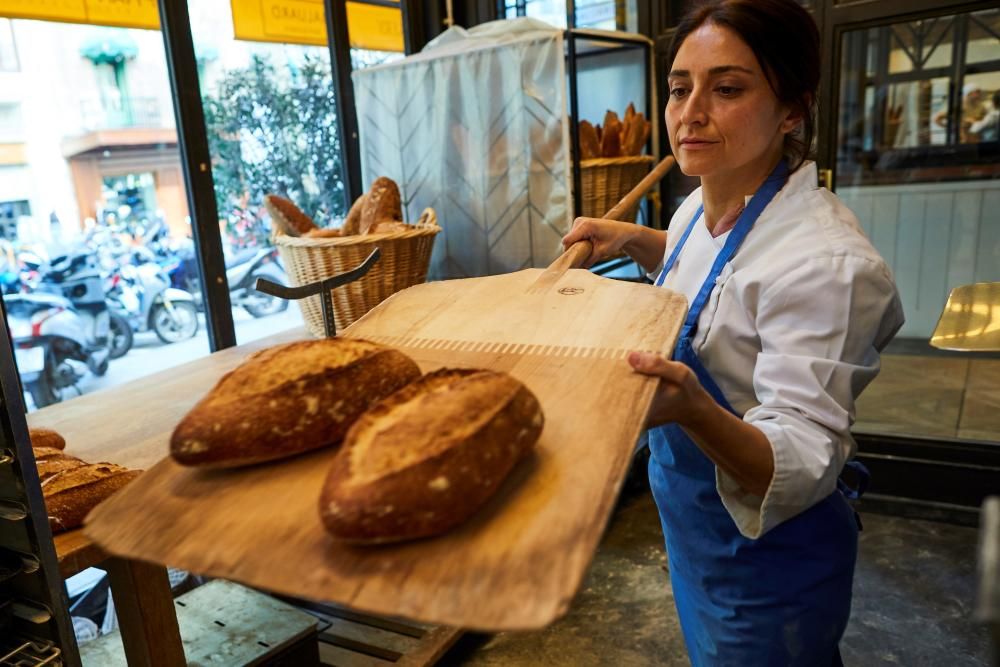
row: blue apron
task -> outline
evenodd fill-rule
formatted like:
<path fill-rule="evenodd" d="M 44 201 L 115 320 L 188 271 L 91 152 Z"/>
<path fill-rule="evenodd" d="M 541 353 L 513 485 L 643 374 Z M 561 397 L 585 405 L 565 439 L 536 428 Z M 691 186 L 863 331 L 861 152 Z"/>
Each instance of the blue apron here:
<path fill-rule="evenodd" d="M 692 665 L 756 667 L 774 665 L 819 666 L 842 665 L 837 646 L 848 622 L 859 526 L 843 492 L 856 496 L 845 486 L 807 510 L 753 540 L 742 536 L 722 502 L 716 488 L 716 467 L 678 424 L 669 424 L 650 431 L 649 479 L 665 535 L 673 593 Z M 753 197 L 736 223 L 689 310 L 673 358 L 689 366 L 712 397 L 727 410 L 741 417 L 732 407 L 691 346 L 700 315 L 725 264 L 731 259 L 762 211 L 785 183 L 789 169 L 782 161 Z M 666 263 L 656 285 L 661 286 L 703 210 L 701 206 Z"/>

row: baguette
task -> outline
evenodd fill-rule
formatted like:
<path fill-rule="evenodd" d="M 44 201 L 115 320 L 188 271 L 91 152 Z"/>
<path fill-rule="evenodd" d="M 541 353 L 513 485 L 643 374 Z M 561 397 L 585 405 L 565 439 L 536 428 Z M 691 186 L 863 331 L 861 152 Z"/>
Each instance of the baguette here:
<path fill-rule="evenodd" d="M 373 403 L 420 376 L 419 366 L 406 355 L 390 348 L 365 341 L 336 338 L 293 342 L 266 349 L 254 355 L 223 377 L 179 423 L 171 437 L 171 456 L 182 465 L 209 467 L 233 467 L 283 458 L 339 442 L 357 417 Z"/>
<path fill-rule="evenodd" d="M 355 235 L 360 233 L 360 223 L 361 211 L 368 194 L 362 194 L 352 205 L 346 217 L 341 230 L 343 236 Z"/>
<path fill-rule="evenodd" d="M 264 198 L 273 221 L 282 232 L 290 236 L 300 236 L 318 227 L 313 220 L 291 201 L 283 197 L 275 195 L 268 195 Z"/>
<path fill-rule="evenodd" d="M 506 374 L 491 371 L 443 369 L 422 377 L 374 406 L 355 422 L 334 460 L 322 490 L 319 509 L 325 528 L 336 540 L 360 544 L 392 542 L 436 535 L 464 522 L 495 493 L 517 462 L 530 452 L 541 433 L 544 419 L 536 397 L 520 382 Z"/>
<path fill-rule="evenodd" d="M 86 515 L 101 502 L 140 475 L 142 471 L 134 471 L 109 463 L 97 463 L 84 465 L 55 474 L 42 483 L 42 489 L 48 515 L 50 527 L 54 533 L 70 530 L 81 526 Z"/>
<path fill-rule="evenodd" d="M 358 233 L 365 234 L 375 225 L 380 222 L 393 221 L 398 221 L 403 219 L 400 194 L 397 184 L 387 177 L 380 177 L 375 180 L 366 196 L 361 208 Z"/>
<path fill-rule="evenodd" d="M 587 160 L 600 157 L 601 146 L 597 131 L 590 122 L 583 120 L 579 124 L 580 159 Z"/>
<path fill-rule="evenodd" d="M 50 447 L 33 447 L 33 454 L 36 462 L 48 459 L 65 456 L 63 450 Z"/>
<path fill-rule="evenodd" d="M 66 445 L 64 438 L 57 432 L 51 429 L 43 428 L 30 428 L 29 432 L 32 448 L 52 448 L 60 450 L 64 450 Z"/>
<path fill-rule="evenodd" d="M 335 228 L 316 228 L 305 233 L 302 237 L 311 238 L 338 238 L 343 236 L 342 230 Z"/>
<path fill-rule="evenodd" d="M 386 221 L 377 223 L 367 231 L 370 234 L 381 234 L 405 231 L 411 229 L 411 226 L 399 221 Z"/>

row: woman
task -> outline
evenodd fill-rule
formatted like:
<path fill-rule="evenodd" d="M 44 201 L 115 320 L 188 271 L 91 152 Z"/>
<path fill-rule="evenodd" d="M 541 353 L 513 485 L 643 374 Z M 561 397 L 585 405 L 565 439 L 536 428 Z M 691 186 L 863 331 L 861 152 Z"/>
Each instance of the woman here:
<path fill-rule="evenodd" d="M 564 244 L 589 239 L 594 247 L 588 263 L 624 249 L 661 285 L 687 295 L 690 307 L 672 362 L 652 354 L 633 353 L 628 360 L 636 371 L 662 378 L 650 415 L 650 480 L 666 539 L 673 593 L 693 665 L 840 665 L 838 643 L 847 624 L 857 546 L 857 520 L 838 486 L 838 475 L 856 448 L 849 431 L 857 395 L 878 373 L 880 351 L 903 322 L 900 301 L 888 267 L 866 239 L 852 213 L 830 192 L 818 188 L 815 164 L 803 160 L 813 137 L 813 104 L 819 76 L 818 32 L 810 16 L 794 0 L 715 0 L 698 6 L 679 26 L 672 48 L 666 123 L 673 152 L 683 173 L 700 177 L 701 185 L 678 209 L 666 233 L 620 222 L 579 218 Z"/>

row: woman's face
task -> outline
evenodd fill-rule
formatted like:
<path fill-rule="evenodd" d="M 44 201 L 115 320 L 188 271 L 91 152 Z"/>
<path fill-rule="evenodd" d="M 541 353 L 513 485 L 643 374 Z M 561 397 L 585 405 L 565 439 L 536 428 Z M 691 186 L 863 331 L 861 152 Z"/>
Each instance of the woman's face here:
<path fill-rule="evenodd" d="M 722 175 L 775 160 L 782 150 L 784 136 L 798 125 L 800 118 L 790 116 L 789 110 L 780 103 L 770 86 L 752 50 L 735 32 L 706 22 L 687 37 L 679 49 L 668 77 L 669 96 L 665 116 L 672 151 L 684 174 L 695 176 Z"/>

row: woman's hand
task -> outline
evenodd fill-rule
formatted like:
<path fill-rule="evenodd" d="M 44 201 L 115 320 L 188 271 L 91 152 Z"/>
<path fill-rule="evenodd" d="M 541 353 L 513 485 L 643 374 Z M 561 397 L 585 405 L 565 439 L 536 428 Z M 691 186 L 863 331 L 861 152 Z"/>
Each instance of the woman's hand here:
<path fill-rule="evenodd" d="M 703 388 L 696 375 L 689 367 L 680 362 L 668 361 L 659 355 L 645 352 L 631 352 L 628 358 L 629 363 L 635 371 L 647 375 L 659 377 L 660 381 L 647 420 L 647 427 L 654 427 L 673 422 L 686 426 L 700 423 L 709 414 L 716 403 L 709 393 Z"/>
<path fill-rule="evenodd" d="M 572 229 L 562 240 L 565 248 L 580 240 L 589 240 L 594 248 L 583 266 L 588 268 L 598 261 L 614 255 L 623 250 L 647 272 L 652 272 L 662 263 L 666 245 L 666 232 L 635 224 L 596 218 L 578 217 Z"/>
<path fill-rule="evenodd" d="M 591 242 L 593 249 L 582 268 L 588 268 L 597 262 L 620 252 L 625 244 L 629 242 L 634 235 L 636 229 L 636 225 L 624 222 L 586 217 L 578 217 L 574 222 L 573 228 L 562 240 L 564 248 L 568 249 L 572 244 L 582 240 L 587 240 Z"/>
<path fill-rule="evenodd" d="M 632 352 L 627 359 L 636 372 L 661 378 L 647 420 L 647 427 L 654 427 L 673 422 L 681 425 L 706 455 L 740 485 L 746 491 L 762 497 L 768 492 L 774 473 L 774 459 L 770 443 L 762 431 L 722 407 L 702 386 L 693 370 L 683 363 L 668 361 L 659 355 L 651 353 Z"/>

